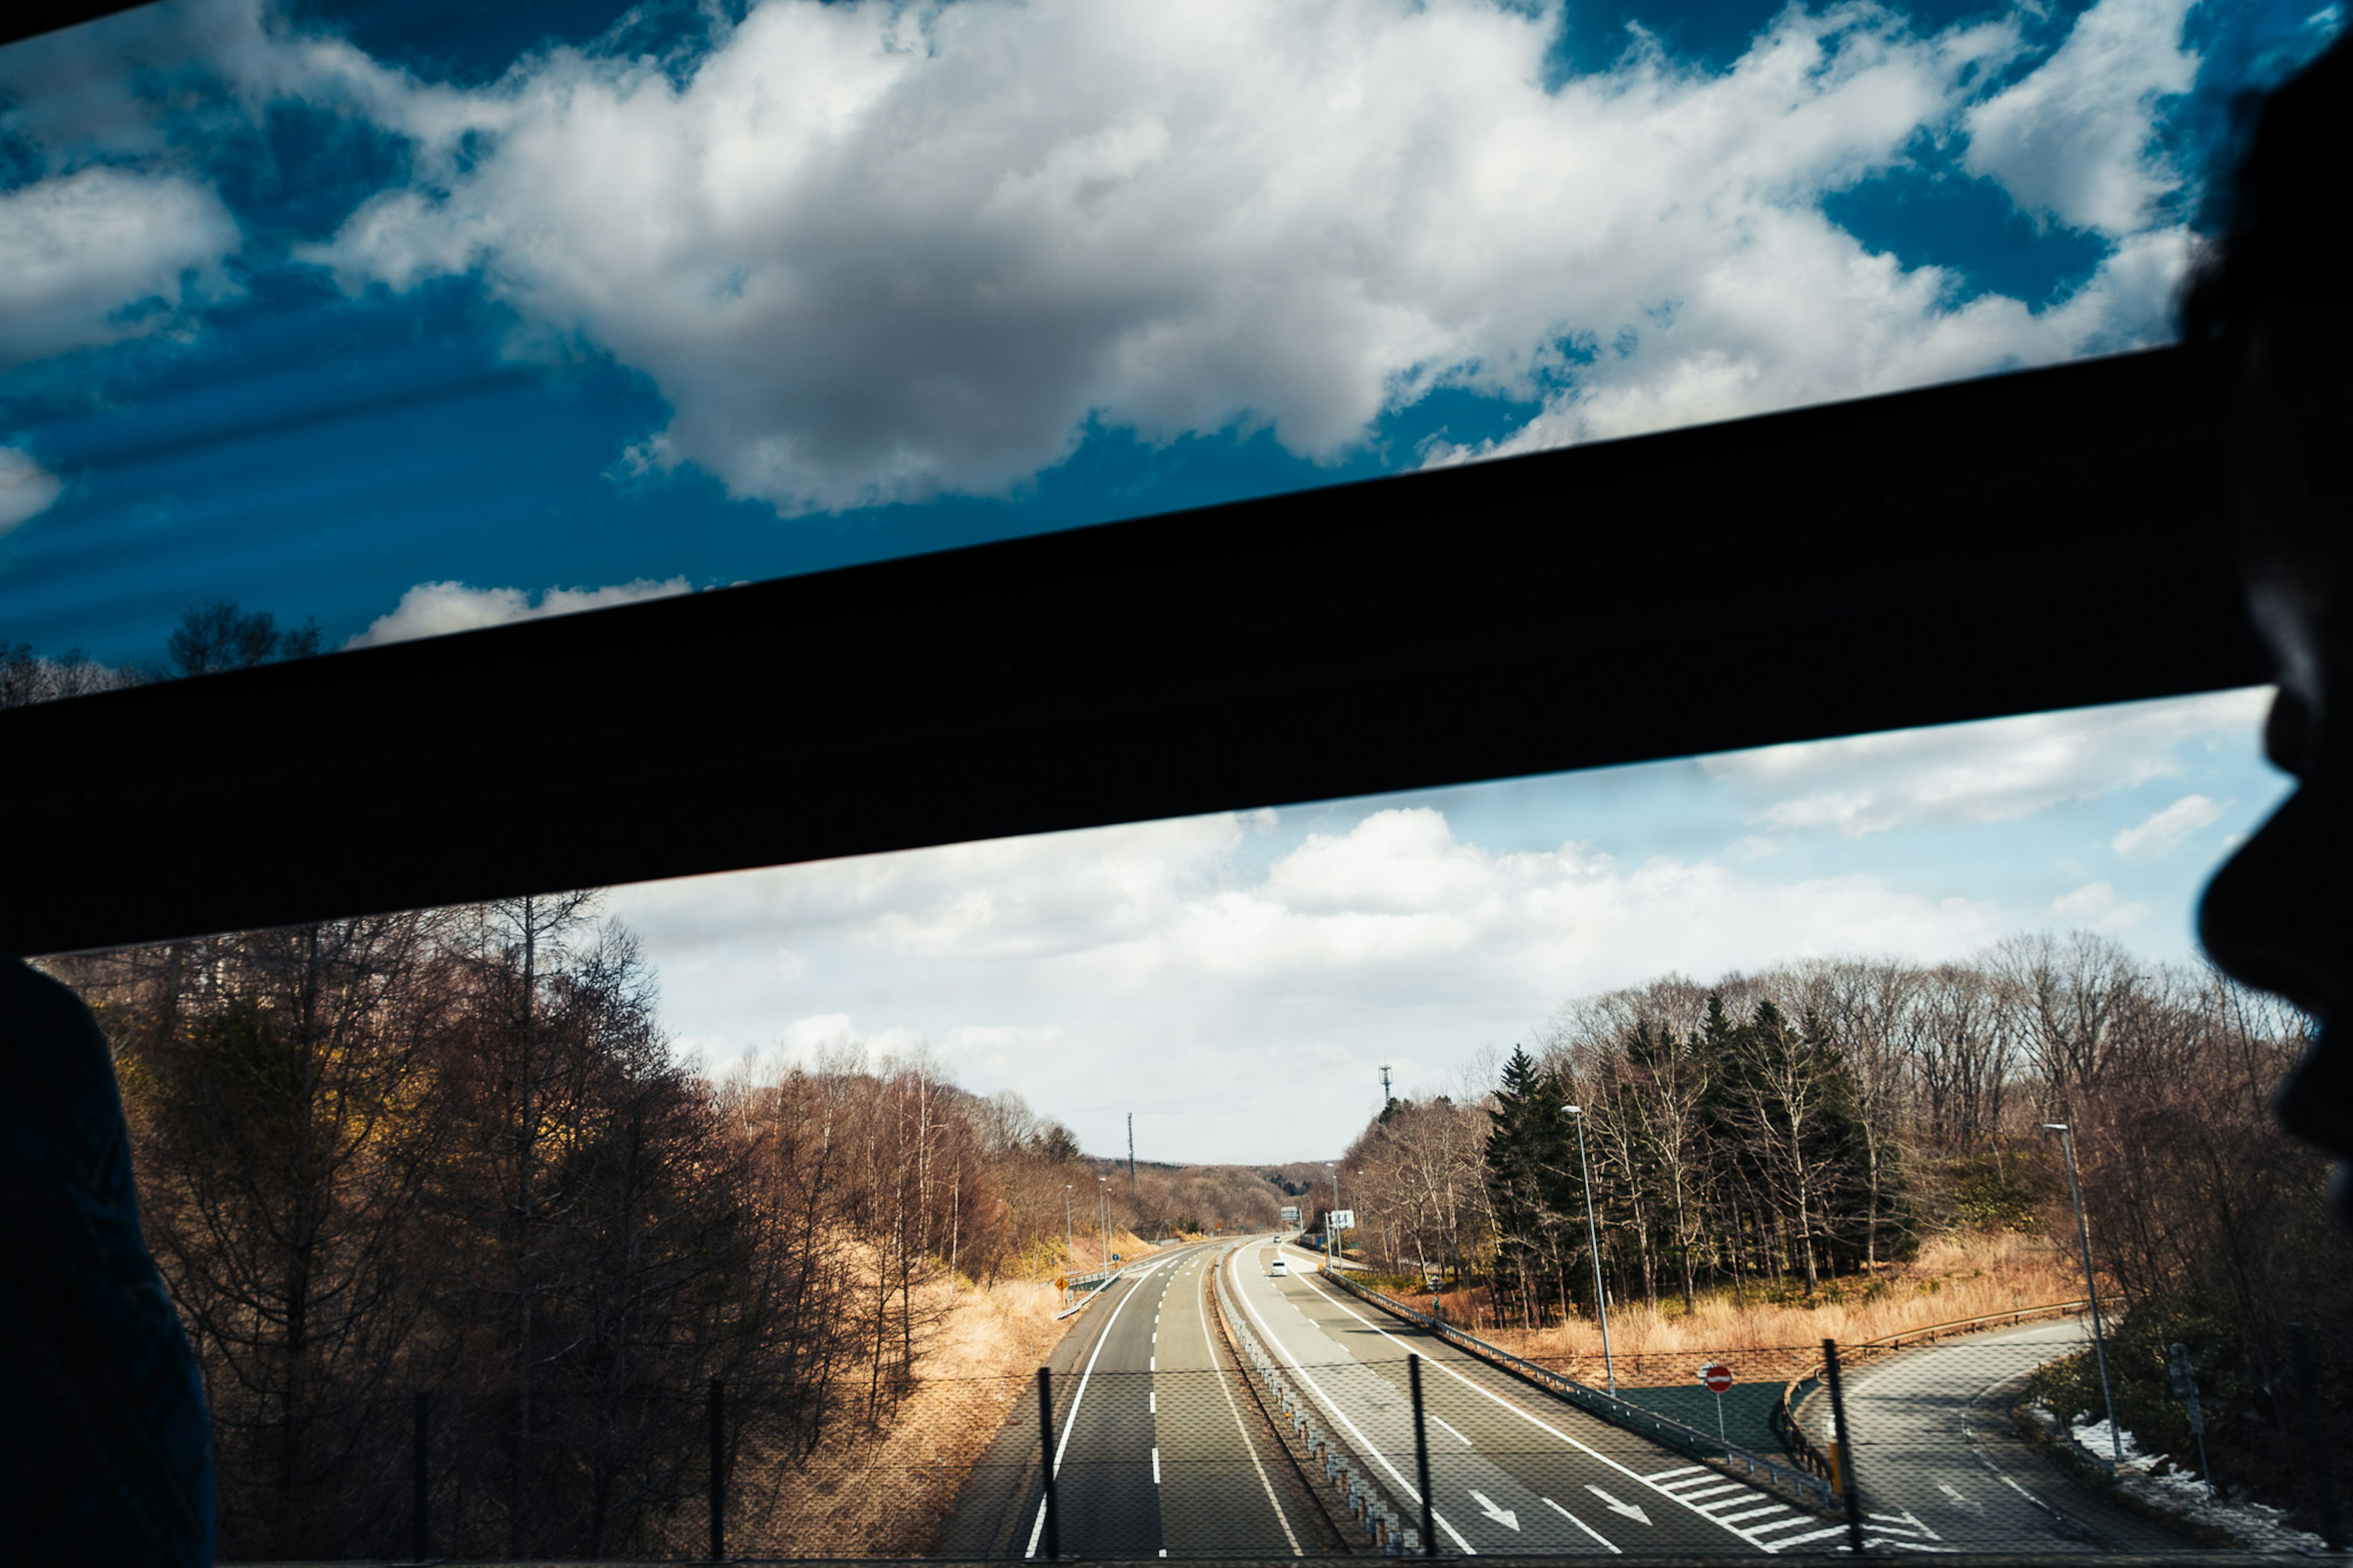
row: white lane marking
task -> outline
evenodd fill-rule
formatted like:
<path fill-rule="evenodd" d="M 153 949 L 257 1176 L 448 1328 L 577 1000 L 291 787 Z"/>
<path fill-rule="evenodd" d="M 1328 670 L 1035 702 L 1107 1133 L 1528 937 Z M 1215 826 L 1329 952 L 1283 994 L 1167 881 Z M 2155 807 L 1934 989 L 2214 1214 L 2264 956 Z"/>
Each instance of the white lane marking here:
<path fill-rule="evenodd" d="M 1066 1415 L 1061 1436 L 1054 1456 L 1053 1473 L 1058 1478 L 1062 1458 L 1067 1449 L 1082 1398 L 1094 1366 L 1122 1310 L 1137 1295 L 1134 1286 L 1161 1267 L 1155 1263 L 1135 1277 L 1128 1292 L 1122 1297 L 1105 1323 L 1085 1368 Z M 1035 1557 L 1045 1521 L 1047 1500 L 1042 1494 L 1025 1559 Z"/>
<path fill-rule="evenodd" d="M 1148 1414 L 1156 1414 L 1156 1391 L 1148 1391 Z"/>
<path fill-rule="evenodd" d="M 1161 1484 L 1161 1474 L 1159 1451 L 1155 1445 L 1151 1450 L 1153 1477 L 1155 1485 Z"/>
<path fill-rule="evenodd" d="M 1839 1535 L 1845 1532 L 1848 1527 L 1842 1523 L 1806 1534 L 1774 1542 L 1770 1550 L 1777 1552 L 1787 1547 Z"/>
<path fill-rule="evenodd" d="M 1478 1489 L 1472 1489 L 1469 1494 L 1478 1504 L 1485 1516 L 1516 1532 L 1520 1530 L 1514 1510 L 1500 1508 Z"/>
<path fill-rule="evenodd" d="M 1638 1521 L 1648 1527 L 1652 1522 L 1640 1505 L 1622 1502 L 1599 1486 L 1588 1483 L 1587 1489 L 1597 1497 L 1612 1511 L 1621 1516 Z"/>
<path fill-rule="evenodd" d="M 1737 1523 L 1767 1517 L 1771 1515 L 1788 1511 L 1785 1505 L 1773 1504 L 1736 1513 L 1725 1513 L 1718 1515 L 1722 1521 L 1727 1523 Z"/>
<path fill-rule="evenodd" d="M 1231 1387 L 1222 1369 L 1218 1368 L 1214 1348 L 1209 1351 L 1211 1367 L 1218 1372 L 1217 1381 L 1227 1400 L 1244 1448 L 1250 1456 L 1267 1497 L 1295 1557 L 1304 1554 L 1272 1489 L 1264 1467 L 1244 1425 Z M 1210 1334 L 1206 1300 L 1199 1303 L 1205 1348 L 1208 1346 Z"/>
<path fill-rule="evenodd" d="M 1521 1417 L 1544 1431 L 1639 1484 L 1650 1486 L 1662 1496 L 1680 1501 L 1672 1492 L 1653 1485 L 1626 1466 L 1546 1423 L 1527 1411 L 1471 1380 L 1443 1360 L 1423 1354 L 1424 1363 L 1448 1373 L 1462 1384 Z M 1421 1353 L 1340 1302 L 1311 1279 L 1309 1283 L 1318 1296 L 1378 1335 L 1414 1355 Z M 1747 1540 L 1735 1527 L 1723 1526 L 1739 1539 Z M 1711 1517 L 1695 1506 L 1686 1505 L 1704 1519 Z"/>
<path fill-rule="evenodd" d="M 1615 1554 L 1622 1554 L 1621 1549 L 1588 1525 L 1564 1507 L 1547 1496 L 1541 1500 L 1588 1535 Z"/>
<path fill-rule="evenodd" d="M 1429 1419 L 1453 1436 L 1466 1446 L 1472 1446 L 1470 1440 L 1458 1430 L 1434 1415 L 1430 1415 Z"/>
<path fill-rule="evenodd" d="M 1408 1482 L 1388 1457 L 1370 1443 L 1342 1410 L 1314 1382 L 1296 1358 L 1291 1355 L 1249 1299 L 1248 1291 L 1237 1289 L 1245 1310 L 1260 1328 L 1276 1353 L 1284 1359 L 1297 1376 L 1314 1392 L 1328 1412 L 1344 1425 L 1356 1439 L 1359 1453 L 1373 1455 L 1416 1503 L 1424 1501 L 1419 1491 Z M 1432 1518 L 1465 1554 L 1475 1555 L 1477 1551 L 1437 1510 L 1433 1500 L 1429 1507 Z M 1241 1282 L 1238 1263 L 1231 1268 L 1238 1289 Z"/>
<path fill-rule="evenodd" d="M 1972 1503 L 1953 1487 L 1948 1483 L 1939 1482 L 1939 1489 L 1956 1504 L 1971 1512 L 1983 1513 L 1982 1505 Z"/>
<path fill-rule="evenodd" d="M 1684 1486 L 1678 1489 L 1660 1489 L 1687 1503 L 1694 1503 L 1703 1500 L 1746 1490 L 1740 1483 L 1732 1482 L 1722 1485 L 1695 1487 Z"/>
<path fill-rule="evenodd" d="M 1707 1473 L 1704 1467 L 1694 1465 L 1654 1473 L 1642 1479 L 1652 1483 L 1656 1483 L 1672 1478 L 1698 1475 Z"/>
<path fill-rule="evenodd" d="M 1766 1533 L 1813 1522 L 1816 1516 L 1793 1513 L 1791 1517 L 1753 1526 L 1749 1532 L 1752 1538 L 1760 1537 Z"/>

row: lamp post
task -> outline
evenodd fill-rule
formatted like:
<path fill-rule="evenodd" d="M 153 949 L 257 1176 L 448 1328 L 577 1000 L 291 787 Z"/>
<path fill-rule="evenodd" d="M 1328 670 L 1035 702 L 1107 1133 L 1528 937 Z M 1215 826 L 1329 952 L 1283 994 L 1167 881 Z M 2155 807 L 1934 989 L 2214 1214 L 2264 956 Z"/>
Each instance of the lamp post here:
<path fill-rule="evenodd" d="M 1074 1268 L 1075 1262 L 1074 1236 L 1071 1215 L 1071 1184 L 1065 1184 L 1066 1207 L 1066 1255 Z"/>
<path fill-rule="evenodd" d="M 1615 1395 L 1614 1362 L 1611 1349 L 1602 1275 L 1598 1248 L 1598 1228 L 1596 1225 L 1581 1107 L 1569 1103 L 1563 1108 L 1575 1121 L 1577 1130 L 1580 1162 L 1588 1226 L 1588 1246 L 1592 1256 L 1596 1294 L 1596 1302 L 1603 1342 L 1609 1393 Z"/>
<path fill-rule="evenodd" d="M 1326 1239 L 1327 1269 L 1331 1268 L 1333 1259 L 1339 1254 L 1336 1244 L 1337 1224 L 1328 1223 L 1325 1228 Z M 1334 1189 L 1334 1197 L 1331 1218 L 1335 1219 L 1340 1204 L 1339 1180 L 1337 1174 L 1336 1163 L 1327 1162 L 1327 1171 L 1331 1172 Z"/>
<path fill-rule="evenodd" d="M 2072 1133 L 2068 1123 L 2048 1123 L 2042 1129 L 2061 1133 L 2076 1220 L 2094 1328 L 2094 1346 L 2115 1462 L 2122 1465 L 2121 1433 L 2117 1425 L 2104 1344 L 2104 1333 L 2088 1235 L 2072 1147 Z"/>
<path fill-rule="evenodd" d="M 1108 1238 L 1108 1215 L 1107 1204 L 1108 1176 L 1099 1176 L 1099 1208 L 1103 1237 L 1103 1268 L 1108 1268 L 1111 1258 Z"/>

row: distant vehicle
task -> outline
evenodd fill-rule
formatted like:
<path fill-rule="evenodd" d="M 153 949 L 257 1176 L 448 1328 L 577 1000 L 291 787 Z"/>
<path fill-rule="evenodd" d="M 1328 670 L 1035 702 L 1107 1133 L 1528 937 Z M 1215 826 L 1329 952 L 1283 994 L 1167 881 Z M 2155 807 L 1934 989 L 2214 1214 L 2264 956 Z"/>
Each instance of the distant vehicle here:
<path fill-rule="evenodd" d="M 1287 1276 L 1287 1269 L 1285 1260 L 1278 1256 L 1272 1260 L 1270 1270 L 1271 1276 L 1279 1278 Z"/>

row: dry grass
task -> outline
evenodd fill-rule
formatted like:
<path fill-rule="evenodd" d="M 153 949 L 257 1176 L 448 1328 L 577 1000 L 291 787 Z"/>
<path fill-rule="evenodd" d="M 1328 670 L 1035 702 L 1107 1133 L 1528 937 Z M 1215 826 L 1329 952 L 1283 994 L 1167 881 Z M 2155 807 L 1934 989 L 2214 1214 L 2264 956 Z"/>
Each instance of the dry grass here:
<path fill-rule="evenodd" d="M 1869 1283 L 1850 1277 L 1826 1283 L 1810 1302 L 1800 1297 L 1738 1303 L 1728 1291 L 1708 1293 L 1687 1316 L 1677 1300 L 1653 1310 L 1639 1303 L 1615 1305 L 1610 1315 L 1611 1343 L 1620 1383 L 1655 1386 L 1685 1383 L 1708 1360 L 1725 1361 L 1744 1382 L 1793 1376 L 1810 1361 L 1826 1337 L 1850 1346 L 1947 1321 L 2080 1298 L 2083 1283 L 2069 1254 L 2046 1239 L 2003 1232 L 1971 1232 L 1931 1239 L 1913 1262 L 1879 1270 Z M 1602 1360 L 1599 1326 L 1584 1319 L 1536 1331 L 1492 1326 L 1476 1331 L 1516 1354 L 1556 1365 L 1582 1380 L 1598 1381 Z M 1467 1314 L 1481 1306 L 1471 1299 L 1448 1298 L 1449 1315 Z"/>
<path fill-rule="evenodd" d="M 1072 1320 L 1056 1321 L 1062 1303 L 1050 1278 L 1071 1266 L 1057 1247 L 1037 1279 L 1004 1279 L 985 1288 L 965 1280 L 934 1284 L 923 1306 L 940 1314 L 927 1340 L 914 1388 L 878 1427 L 844 1426 L 804 1468 L 777 1467 L 767 1487 L 743 1487 L 729 1535 L 736 1549 L 762 1554 L 839 1557 L 928 1556 L 964 1482 Z M 1112 1247 L 1129 1260 L 1157 1251 L 1132 1234 L 1114 1233 Z M 1097 1248 L 1082 1245 L 1076 1268 L 1091 1269 Z"/>

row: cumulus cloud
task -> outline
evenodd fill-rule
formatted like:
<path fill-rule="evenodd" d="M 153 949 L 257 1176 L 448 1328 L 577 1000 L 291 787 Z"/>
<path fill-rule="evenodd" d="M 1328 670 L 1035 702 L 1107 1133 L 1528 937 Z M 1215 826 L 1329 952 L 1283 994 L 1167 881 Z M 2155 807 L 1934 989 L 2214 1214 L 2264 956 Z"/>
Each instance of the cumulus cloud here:
<path fill-rule="evenodd" d="M 2146 904 L 2120 900 L 2114 885 L 2105 880 L 2084 885 L 2055 898 L 2051 906 L 2052 914 L 2062 922 L 2111 932 L 2137 923 L 2148 912 Z"/>
<path fill-rule="evenodd" d="M 2176 800 L 2139 823 L 2116 833 L 2110 845 L 2116 854 L 2129 862 L 2159 859 L 2181 847 L 2191 835 L 2220 818 L 2229 803 L 2219 803 L 2201 794 L 2191 794 Z"/>
<path fill-rule="evenodd" d="M 233 291 L 221 264 L 241 243 L 236 223 L 211 186 L 181 175 L 95 166 L 0 192 L 0 367 L 175 329 L 187 310 Z"/>
<path fill-rule="evenodd" d="M 48 508 L 62 492 L 62 481 L 20 447 L 0 445 L 0 537 Z"/>
<path fill-rule="evenodd" d="M 525 590 L 512 587 L 476 588 L 456 582 L 427 582 L 408 588 L 395 606 L 346 641 L 345 647 L 369 647 L 617 605 L 691 592 L 687 579 L 680 577 L 664 580 L 642 579 L 589 589 L 548 588 L 534 597 Z"/>
<path fill-rule="evenodd" d="M 2193 0 L 2099 0 L 2077 18 L 2063 45 L 2017 84 L 1967 110 L 1965 166 L 1970 173 L 1997 179 L 2023 208 L 2075 227 L 2119 237 L 2143 228 L 2157 200 L 2179 187 L 2180 176 L 2154 148 L 2157 108 L 2165 97 L 2187 92 L 2195 79 L 2199 59 L 2180 47 L 2182 25 Z"/>
<path fill-rule="evenodd" d="M 649 468 L 691 461 L 790 511 L 1005 488 L 1061 459 L 1092 420 L 1162 439 L 1242 424 L 1319 459 L 1359 444 L 1378 415 L 1444 384 L 1552 401 L 1521 436 L 1479 453 L 1610 435 L 1993 370 L 2147 340 L 2158 326 L 2184 248 L 2178 235 L 2116 256 L 2076 297 L 2042 312 L 1870 251 L 1820 210 L 1823 195 L 1903 163 L 1920 134 L 1941 135 L 2020 43 L 2007 20 L 1920 36 L 1892 10 L 1850 3 L 1784 12 L 1727 70 L 1691 68 L 1641 39 L 1609 69 L 1548 84 L 1546 60 L 1562 13 L 1473 0 L 1334 0 L 1309 7 L 1208 4 L 1151 12 L 1055 0 L 925 7 L 764 0 L 689 68 L 559 48 L 477 92 L 408 87 L 322 47 L 317 68 L 417 141 L 419 178 L 369 203 L 311 257 L 355 290 L 476 270 L 543 342 L 590 342 L 652 376 L 675 413 L 632 457 Z"/>
<path fill-rule="evenodd" d="M 1921 821 L 2000 822 L 2178 775 L 2186 769 L 2185 751 L 2193 744 L 2221 743 L 2253 749 L 2270 699 L 2269 688 L 1768 747 L 1703 759 L 1703 769 L 1770 798 L 1751 810 L 1752 822 L 1783 831 L 1827 827 L 1857 838 Z"/>

